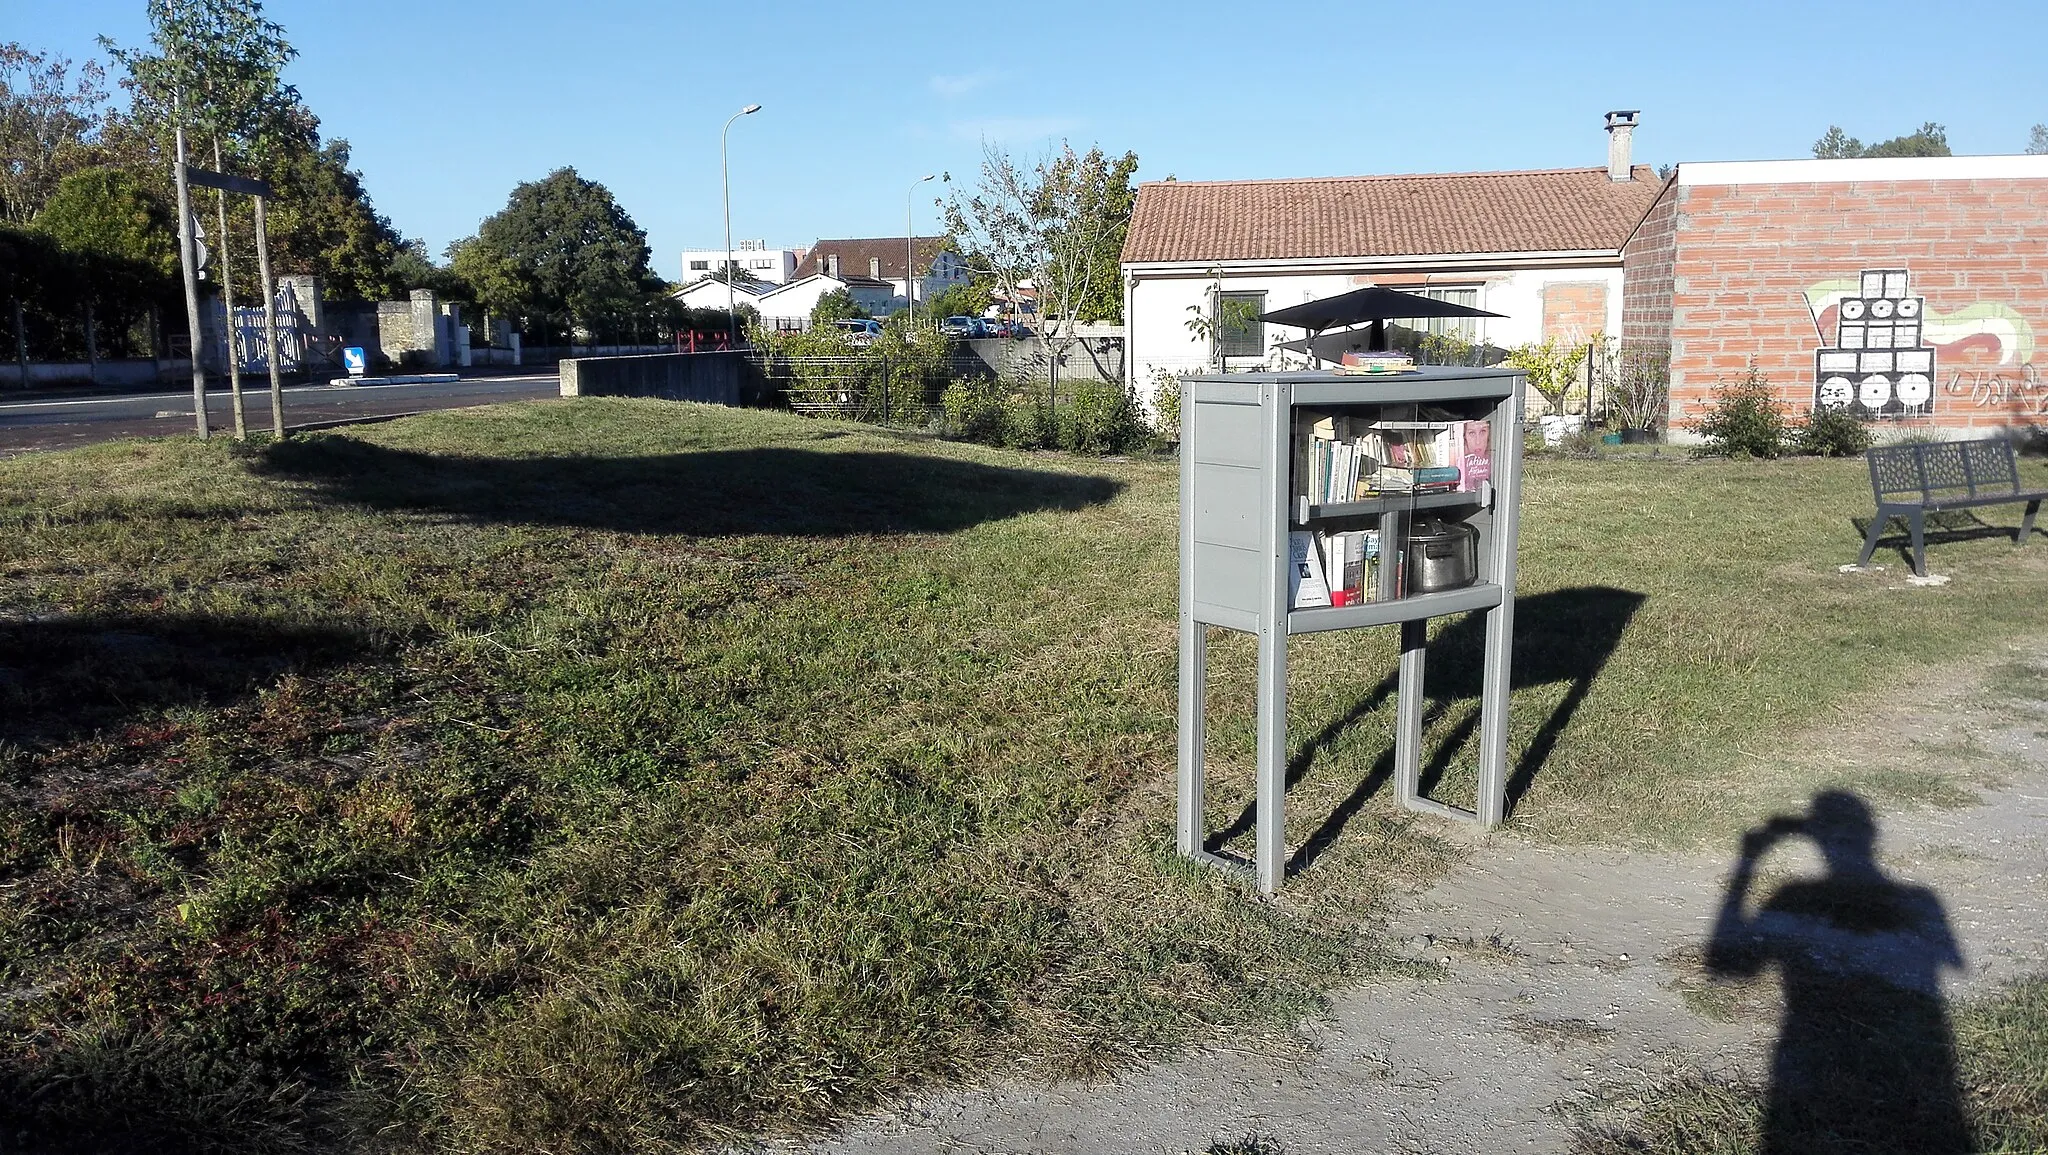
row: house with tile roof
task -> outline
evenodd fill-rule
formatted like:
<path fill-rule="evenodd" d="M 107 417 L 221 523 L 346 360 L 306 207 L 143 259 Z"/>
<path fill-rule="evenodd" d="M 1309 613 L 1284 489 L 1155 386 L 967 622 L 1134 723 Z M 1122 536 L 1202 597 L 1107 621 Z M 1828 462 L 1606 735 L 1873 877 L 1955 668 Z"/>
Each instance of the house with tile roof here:
<path fill-rule="evenodd" d="M 1417 322 L 1417 327 L 1453 332 L 1470 341 L 1509 346 L 1554 335 L 1576 342 L 1622 331 L 1623 249 L 1665 185 L 1651 169 L 1629 161 L 1635 112 L 1608 113 L 1609 163 L 1603 167 L 1526 171 L 1265 180 L 1152 182 L 1141 184 L 1122 256 L 1128 363 L 1142 393 L 1157 374 L 1217 369 L 1265 365 L 1277 342 L 1303 336 L 1300 330 L 1246 320 L 1261 313 L 1377 284 L 1476 306 L 1503 318 Z M 1214 344 L 1187 325 L 1198 317 L 1217 317 L 1221 324 Z"/>
<path fill-rule="evenodd" d="M 821 240 L 807 253 L 797 274 L 850 278 L 861 277 L 891 283 L 894 301 L 877 312 L 892 312 L 905 306 L 912 292 L 920 303 L 933 294 L 970 279 L 964 259 L 947 244 L 947 238 L 934 236 L 912 238 L 894 237 Z M 916 268 L 911 276 L 905 276 L 906 255 L 912 258 Z"/>

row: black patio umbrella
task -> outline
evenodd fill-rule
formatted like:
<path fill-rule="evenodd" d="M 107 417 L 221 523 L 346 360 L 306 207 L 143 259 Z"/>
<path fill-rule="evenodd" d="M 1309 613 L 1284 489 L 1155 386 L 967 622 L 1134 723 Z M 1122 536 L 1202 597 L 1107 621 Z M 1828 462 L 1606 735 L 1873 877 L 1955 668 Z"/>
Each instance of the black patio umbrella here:
<path fill-rule="evenodd" d="M 1470 317 L 1497 318 L 1503 315 L 1460 304 L 1377 286 L 1369 286 L 1329 298 L 1262 313 L 1258 320 L 1308 329 L 1311 335 L 1307 341 L 1282 343 L 1281 348 L 1312 351 L 1323 360 L 1339 360 L 1343 351 L 1357 347 L 1350 342 L 1363 338 L 1365 351 L 1387 350 L 1385 321 L 1443 317 Z M 1336 357 L 1324 357 L 1318 336 L 1328 329 L 1359 324 L 1370 321 L 1370 328 L 1330 335 L 1342 339 Z"/>

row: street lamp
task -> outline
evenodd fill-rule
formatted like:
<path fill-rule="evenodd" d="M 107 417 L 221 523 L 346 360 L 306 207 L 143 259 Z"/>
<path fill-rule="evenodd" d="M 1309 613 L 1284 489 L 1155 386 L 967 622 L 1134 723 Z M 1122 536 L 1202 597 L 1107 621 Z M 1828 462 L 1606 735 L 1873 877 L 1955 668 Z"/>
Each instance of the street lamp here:
<path fill-rule="evenodd" d="M 721 131 L 721 179 L 724 209 L 725 259 L 724 275 L 727 286 L 729 325 L 729 348 L 737 348 L 737 328 L 733 284 L 733 267 L 730 213 L 729 181 L 727 171 L 727 133 L 732 123 L 742 116 L 749 115 L 761 110 L 762 106 L 756 103 L 744 107 L 728 119 Z"/>
<path fill-rule="evenodd" d="M 906 193 L 906 293 L 909 308 L 907 330 L 914 329 L 915 313 L 914 257 L 914 234 L 912 201 L 918 185 L 935 180 L 935 174 L 926 174 L 913 183 Z"/>

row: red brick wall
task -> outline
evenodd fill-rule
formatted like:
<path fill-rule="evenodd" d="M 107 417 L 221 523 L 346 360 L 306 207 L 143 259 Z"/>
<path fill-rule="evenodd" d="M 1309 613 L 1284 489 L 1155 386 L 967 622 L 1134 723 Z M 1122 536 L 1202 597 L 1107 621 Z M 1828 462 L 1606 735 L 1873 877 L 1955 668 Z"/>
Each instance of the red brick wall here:
<path fill-rule="evenodd" d="M 1924 339 L 1935 348 L 1932 413 L 1893 421 L 1965 431 L 2048 423 L 2048 385 L 2035 366 L 2048 367 L 2034 343 L 2048 340 L 2048 181 L 2012 179 L 1956 180 L 1676 187 L 1652 213 L 1673 212 L 1675 245 L 1668 272 L 1659 272 L 1658 244 L 1648 221 L 1626 257 L 1625 333 L 1652 334 L 1658 325 L 1658 292 L 1669 291 L 1674 421 L 1703 410 L 1718 380 L 1739 374 L 1752 359 L 1775 383 L 1780 397 L 1800 413 L 1815 402 L 1815 350 L 1836 344 L 1836 308 L 1823 298 L 1818 325 L 1808 295 L 1835 281 L 1855 281 L 1863 270 L 1905 268 L 1910 274 L 1909 294 L 1925 300 Z"/>
<path fill-rule="evenodd" d="M 1673 310 L 1673 269 L 1679 188 L 1674 184 L 1666 188 L 1624 249 L 1622 339 L 1625 346 L 1667 348 L 1670 340 Z"/>
<path fill-rule="evenodd" d="M 1607 328 L 1608 284 L 1604 281 L 1550 281 L 1542 287 L 1542 334 L 1573 344 L 1584 344 Z"/>

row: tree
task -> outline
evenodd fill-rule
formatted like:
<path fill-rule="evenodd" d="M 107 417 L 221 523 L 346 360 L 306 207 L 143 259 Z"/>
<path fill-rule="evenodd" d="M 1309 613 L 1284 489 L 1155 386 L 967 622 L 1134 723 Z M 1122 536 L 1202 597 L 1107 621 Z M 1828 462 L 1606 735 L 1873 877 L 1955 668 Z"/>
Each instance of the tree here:
<path fill-rule="evenodd" d="M 848 288 L 839 288 L 821 295 L 811 311 L 810 318 L 814 326 L 825 327 L 840 319 L 855 319 L 868 317 L 869 313 L 858 304 Z"/>
<path fill-rule="evenodd" d="M 1124 194 L 1137 160 L 1131 153 L 1111 163 L 1098 146 L 1081 155 L 1067 143 L 1031 162 L 1018 162 L 992 143 L 985 143 L 978 188 L 965 197 L 956 192 L 943 209 L 947 226 L 977 272 L 989 277 L 1007 300 L 1018 301 L 1027 282 L 1038 298 L 1041 332 L 1054 364 L 1072 343 L 1075 324 L 1101 303 L 1104 276 L 1117 283 L 1116 262 L 1104 262 L 1105 255 L 1118 250 L 1129 219 L 1131 198 Z"/>
<path fill-rule="evenodd" d="M 176 262 L 174 210 L 132 174 L 103 166 L 68 175 L 50 196 L 33 224 L 36 231 L 48 237 L 76 264 L 80 301 L 94 330 L 88 344 L 98 354 L 128 355 L 146 347 L 146 339 L 130 339 L 152 309 L 174 297 Z"/>
<path fill-rule="evenodd" d="M 1858 138 L 1848 137 L 1839 126 L 1833 126 L 1813 145 L 1813 156 L 1823 159 L 1875 157 L 1935 157 L 1952 155 L 1946 136 L 1945 127 L 1934 122 L 1925 122 L 1916 132 L 1865 146 Z"/>
<path fill-rule="evenodd" d="M 74 80 L 71 60 L 32 52 L 17 43 L 0 44 L 0 222 L 24 226 L 34 218 L 65 175 L 96 162 L 95 138 L 106 119 L 104 69 L 91 61 L 78 69 Z"/>
<path fill-rule="evenodd" d="M 266 174 L 278 194 L 269 202 L 268 219 L 274 264 L 282 271 L 320 275 L 331 297 L 376 300 L 395 295 L 404 287 L 391 268 L 403 241 L 389 220 L 375 210 L 356 170 L 350 167 L 349 143 L 338 138 L 314 149 L 290 148 L 268 165 Z"/>
<path fill-rule="evenodd" d="M 604 187 L 565 167 L 536 182 L 523 183 L 514 188 L 504 209 L 483 222 L 473 244 L 481 247 L 475 258 L 511 272 L 502 285 L 519 287 L 518 311 L 545 317 L 565 314 L 571 324 L 593 325 L 600 319 L 634 314 L 647 294 L 662 287 L 649 268 L 650 251 L 644 234 Z"/>
<path fill-rule="evenodd" d="M 264 18 L 261 0 L 169 0 L 148 5 L 154 52 L 123 48 L 103 36 L 100 45 L 129 73 L 126 83 L 133 95 L 132 117 L 164 137 L 179 121 L 201 141 L 219 140 L 228 153 L 248 151 L 264 156 L 317 146 L 317 120 L 307 111 L 296 89 L 282 81 L 282 70 L 297 54 L 280 25 Z"/>
<path fill-rule="evenodd" d="M 925 307 L 925 314 L 936 320 L 951 316 L 965 316 L 978 317 L 984 315 L 992 300 L 987 280 L 978 278 L 969 281 L 952 284 L 931 297 Z"/>
<path fill-rule="evenodd" d="M 2025 150 L 2027 155 L 2039 155 L 2048 154 L 2048 124 L 2038 123 L 2031 128 L 2030 138 Z"/>

